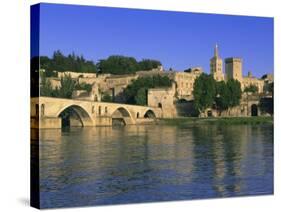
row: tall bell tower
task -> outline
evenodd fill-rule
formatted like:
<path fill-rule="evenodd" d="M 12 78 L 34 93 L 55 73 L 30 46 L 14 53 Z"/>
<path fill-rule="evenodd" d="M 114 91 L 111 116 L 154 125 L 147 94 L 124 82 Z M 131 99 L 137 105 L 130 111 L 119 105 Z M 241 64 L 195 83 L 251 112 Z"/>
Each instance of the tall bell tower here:
<path fill-rule="evenodd" d="M 222 81 L 224 80 L 223 67 L 223 60 L 219 57 L 219 53 L 218 46 L 216 43 L 214 51 L 214 56 L 210 61 L 210 72 L 213 77 L 216 81 Z"/>

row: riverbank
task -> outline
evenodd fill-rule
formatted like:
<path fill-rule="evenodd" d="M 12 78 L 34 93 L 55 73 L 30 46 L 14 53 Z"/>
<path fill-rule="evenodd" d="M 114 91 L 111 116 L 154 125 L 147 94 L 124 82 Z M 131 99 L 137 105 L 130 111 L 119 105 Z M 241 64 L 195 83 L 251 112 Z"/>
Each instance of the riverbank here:
<path fill-rule="evenodd" d="M 178 125 L 197 124 L 221 124 L 225 125 L 232 124 L 250 124 L 254 125 L 263 124 L 273 124 L 273 117 L 228 117 L 208 118 L 188 117 L 183 117 L 181 118 L 165 118 L 159 119 L 157 120 L 157 124 L 162 125 Z"/>

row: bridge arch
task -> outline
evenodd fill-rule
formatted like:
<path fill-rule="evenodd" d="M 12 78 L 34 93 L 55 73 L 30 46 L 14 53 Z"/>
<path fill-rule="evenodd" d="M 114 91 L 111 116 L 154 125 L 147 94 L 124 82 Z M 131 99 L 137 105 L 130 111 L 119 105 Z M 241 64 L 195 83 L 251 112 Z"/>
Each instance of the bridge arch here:
<path fill-rule="evenodd" d="M 178 98 L 177 103 L 187 103 L 188 102 L 187 99 L 183 98 L 179 99 Z"/>
<path fill-rule="evenodd" d="M 151 118 L 155 119 L 156 117 L 156 116 L 153 110 L 149 109 L 144 113 L 144 118 Z"/>
<path fill-rule="evenodd" d="M 117 123 L 118 122 L 124 125 L 128 125 L 133 123 L 132 115 L 131 114 L 129 110 L 123 107 L 119 107 L 114 110 L 115 111 L 111 114 L 112 120 L 112 121 Z"/>
<path fill-rule="evenodd" d="M 79 105 L 72 104 L 62 108 L 57 114 L 56 116 L 61 118 L 62 122 L 62 127 L 66 126 L 83 127 L 87 126 L 91 126 L 93 125 L 93 121 L 86 109 Z"/>

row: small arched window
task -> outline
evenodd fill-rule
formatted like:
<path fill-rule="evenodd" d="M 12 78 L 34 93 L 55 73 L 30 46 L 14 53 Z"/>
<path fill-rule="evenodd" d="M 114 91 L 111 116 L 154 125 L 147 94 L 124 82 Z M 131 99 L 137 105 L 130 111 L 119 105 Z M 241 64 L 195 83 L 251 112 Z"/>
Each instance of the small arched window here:
<path fill-rule="evenodd" d="M 99 106 L 99 115 L 101 115 L 101 106 Z"/>
<path fill-rule="evenodd" d="M 95 108 L 96 107 L 92 106 L 92 114 L 96 113 L 95 112 Z"/>
<path fill-rule="evenodd" d="M 43 104 L 41 104 L 41 116 L 44 116 L 45 112 L 45 105 Z"/>
<path fill-rule="evenodd" d="M 35 107 L 35 115 L 38 116 L 39 114 L 39 104 L 36 104 Z"/>
<path fill-rule="evenodd" d="M 139 112 L 137 112 L 137 118 L 139 118 Z"/>

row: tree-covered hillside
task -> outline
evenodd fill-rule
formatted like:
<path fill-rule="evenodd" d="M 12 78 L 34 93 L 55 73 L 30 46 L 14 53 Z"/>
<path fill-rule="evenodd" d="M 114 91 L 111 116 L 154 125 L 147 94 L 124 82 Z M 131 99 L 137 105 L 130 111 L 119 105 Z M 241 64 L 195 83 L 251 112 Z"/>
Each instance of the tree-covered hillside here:
<path fill-rule="evenodd" d="M 134 57 L 130 57 L 119 55 L 112 55 L 105 59 L 100 59 L 96 65 L 94 61 L 85 59 L 82 55 L 80 57 L 74 53 L 70 54 L 66 56 L 59 50 L 54 52 L 52 57 L 50 58 L 46 56 L 40 56 L 40 68 L 45 70 L 46 77 L 56 76 L 54 71 L 59 72 L 70 71 L 82 73 L 107 73 L 119 75 L 126 74 L 132 74 L 137 71 L 144 70 L 150 70 L 156 68 L 161 65 L 161 61 L 149 59 L 144 59 L 138 62 Z"/>
<path fill-rule="evenodd" d="M 75 53 L 70 54 L 67 56 L 63 55 L 60 50 L 56 51 L 55 51 L 52 57 L 53 58 L 50 58 L 46 56 L 41 56 L 40 59 L 40 67 L 41 69 L 45 69 L 45 72 L 47 77 L 55 75 L 53 71 L 62 72 L 67 71 L 71 71 L 85 73 L 93 73 L 97 72 L 97 68 L 94 62 L 89 60 L 86 60 L 82 55 L 80 56 L 75 55 Z"/>

